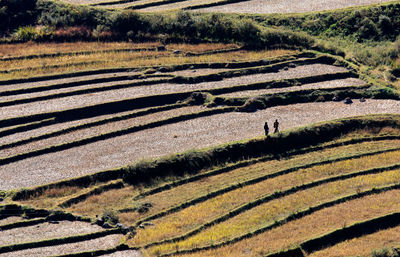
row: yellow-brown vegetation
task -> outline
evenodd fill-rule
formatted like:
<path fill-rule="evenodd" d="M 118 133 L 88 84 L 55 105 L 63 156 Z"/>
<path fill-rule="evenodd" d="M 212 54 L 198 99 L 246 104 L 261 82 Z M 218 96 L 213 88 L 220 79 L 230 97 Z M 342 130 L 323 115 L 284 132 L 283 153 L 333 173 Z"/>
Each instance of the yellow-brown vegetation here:
<path fill-rule="evenodd" d="M 356 222 L 369 219 L 390 213 L 399 210 L 400 204 L 400 191 L 396 190 L 383 193 L 378 195 L 374 195 L 351 201 L 329 208 L 324 209 L 313 214 L 294 221 L 256 236 L 240 241 L 236 243 L 211 250 L 203 251 L 185 255 L 190 257 L 205 256 L 258 256 L 286 249 L 294 246 L 304 241 L 342 227 L 350 225 Z M 192 247 L 198 246 L 198 242 L 192 242 Z M 157 249 L 151 249 L 154 253 Z M 173 250 L 178 249 L 174 246 Z"/>
<path fill-rule="evenodd" d="M 371 255 L 374 251 L 380 252 L 385 248 L 389 250 L 394 247 L 398 247 L 400 243 L 400 226 L 398 226 L 393 228 L 379 231 L 375 233 L 357 238 L 352 239 L 338 244 L 332 247 L 327 248 L 309 255 L 311 257 L 334 257 L 357 256 L 361 256 L 366 257 Z"/>

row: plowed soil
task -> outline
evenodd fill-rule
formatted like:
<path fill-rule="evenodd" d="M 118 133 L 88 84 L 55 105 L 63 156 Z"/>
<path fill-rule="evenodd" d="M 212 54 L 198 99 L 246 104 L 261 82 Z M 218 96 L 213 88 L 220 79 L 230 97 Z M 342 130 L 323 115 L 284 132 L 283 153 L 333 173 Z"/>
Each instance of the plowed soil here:
<path fill-rule="evenodd" d="M 82 234 L 86 234 L 104 230 L 99 225 L 93 225 L 89 223 L 76 221 L 77 222 L 64 221 L 60 221 L 59 224 L 43 223 L 32 226 L 18 228 L 2 231 L 0 234 L 0 245 L 6 245 L 17 244 L 27 242 L 39 241 L 47 239 L 58 238 Z"/>
<path fill-rule="evenodd" d="M 299 104 L 275 107 L 253 113 L 229 113 L 209 116 L 146 130 L 62 151 L 31 158 L 1 166 L 0 174 L 0 189 L 10 189 L 37 185 L 117 167 L 145 158 L 157 157 L 196 148 L 201 148 L 263 135 L 263 125 L 266 120 L 271 124 L 277 118 L 280 122 L 280 130 L 302 126 L 317 122 L 359 115 L 389 113 L 400 113 L 400 101 L 388 100 L 369 100 L 363 103 L 356 101 L 352 105 L 347 105 L 341 102 L 328 102 Z"/>
<path fill-rule="evenodd" d="M 0 110 L 0 120 L 9 117 L 23 116 L 38 113 L 42 113 L 86 106 L 125 99 L 164 94 L 217 88 L 254 83 L 282 79 L 287 79 L 308 76 L 313 76 L 347 71 L 345 68 L 322 64 L 309 65 L 299 66 L 294 68 L 273 73 L 265 73 L 229 78 L 219 81 L 194 84 L 160 84 L 145 86 L 141 86 L 116 90 L 66 97 L 59 99 L 46 100 L 46 105 L 41 102 L 36 102 L 24 104 L 2 107 Z"/>
<path fill-rule="evenodd" d="M 235 13 L 302 13 L 307 12 L 328 10 L 344 8 L 348 7 L 382 3 L 393 1 L 391 0 L 315 0 L 311 1 L 297 0 L 252 0 L 237 3 L 201 9 L 199 9 L 203 12 L 212 12 Z"/>
<path fill-rule="evenodd" d="M 62 255 L 74 253 L 104 249 L 108 249 L 116 246 L 120 243 L 121 235 L 110 235 L 96 239 L 74 243 L 58 245 L 46 247 L 36 248 L 0 254 L 0 257 L 27 257 L 25 256 L 34 257 L 53 256 L 58 255 Z"/>
<path fill-rule="evenodd" d="M 363 81 L 358 79 L 352 78 L 347 78 L 349 79 L 344 79 L 328 81 L 315 83 L 306 84 L 299 86 L 276 88 L 257 90 L 250 90 L 242 91 L 231 93 L 218 95 L 224 97 L 248 97 L 262 95 L 296 91 L 314 89 L 342 88 L 360 86 L 367 84 Z"/>

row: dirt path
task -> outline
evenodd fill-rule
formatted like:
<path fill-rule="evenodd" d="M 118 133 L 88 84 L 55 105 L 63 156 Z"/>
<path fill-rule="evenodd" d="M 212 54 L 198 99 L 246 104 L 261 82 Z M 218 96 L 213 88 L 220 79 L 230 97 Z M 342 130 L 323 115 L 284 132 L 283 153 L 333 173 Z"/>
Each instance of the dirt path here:
<path fill-rule="evenodd" d="M 323 64 L 302 65 L 286 70 L 282 70 L 275 73 L 263 73 L 225 79 L 221 81 L 207 82 L 195 84 L 173 84 L 169 83 L 135 87 L 81 95 L 67 97 L 56 99 L 47 100 L 45 105 L 43 101 L 4 107 L 0 108 L 0 120 L 6 118 L 54 111 L 80 107 L 114 101 L 125 99 L 164 94 L 217 88 L 261 82 L 282 79 L 286 79 L 309 76 L 313 76 L 325 74 L 329 74 L 346 71 L 346 68 Z"/>
<path fill-rule="evenodd" d="M 400 113 L 400 101 L 388 100 L 368 100 L 364 103 L 356 101 L 351 106 L 338 102 L 309 103 L 275 107 L 253 113 L 231 113 L 215 115 L 150 129 L 110 139 L 63 151 L 27 159 L 2 166 L 0 172 L 0 188 L 5 190 L 42 184 L 121 166 L 146 158 L 157 157 L 196 148 L 202 148 L 263 135 L 263 125 L 266 120 L 271 124 L 275 118 L 281 122 L 280 129 L 284 130 L 317 122 L 359 115 L 389 113 Z"/>
<path fill-rule="evenodd" d="M 205 12 L 212 12 L 235 13 L 301 13 L 315 11 L 319 11 L 336 9 L 349 7 L 389 2 L 393 0 L 314 0 L 310 1 L 298 0 L 252 0 L 248 1 L 225 5 L 201 9 L 198 11 Z"/>

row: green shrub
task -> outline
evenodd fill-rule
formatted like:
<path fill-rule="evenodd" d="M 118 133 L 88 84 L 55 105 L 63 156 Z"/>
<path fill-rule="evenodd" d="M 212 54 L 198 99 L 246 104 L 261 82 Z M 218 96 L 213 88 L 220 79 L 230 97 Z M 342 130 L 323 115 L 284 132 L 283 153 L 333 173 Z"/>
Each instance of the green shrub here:
<path fill-rule="evenodd" d="M 26 26 L 31 25 L 35 22 L 37 15 L 37 11 L 35 6 L 36 4 L 36 0 L 0 0 L 0 36 L 3 36 L 13 32 L 13 30 L 17 28 Z"/>
<path fill-rule="evenodd" d="M 393 27 L 391 19 L 387 16 L 385 15 L 380 15 L 379 17 L 378 26 L 382 35 L 390 35 L 392 33 Z"/>
<path fill-rule="evenodd" d="M 115 211 L 106 209 L 103 213 L 102 218 L 105 223 L 116 224 L 119 222 L 119 218 Z"/>
<path fill-rule="evenodd" d="M 36 30 L 35 28 L 31 26 L 26 26 L 28 27 L 21 27 L 16 30 L 13 34 L 12 37 L 14 40 L 21 41 L 32 41 L 36 39 L 37 39 L 37 35 Z"/>
<path fill-rule="evenodd" d="M 365 18 L 361 21 L 360 26 L 360 27 L 358 30 L 358 35 L 359 35 L 358 39 L 359 41 L 363 41 L 365 39 L 375 39 L 378 35 L 378 30 L 377 26 L 373 23 L 371 19 L 367 18 Z"/>

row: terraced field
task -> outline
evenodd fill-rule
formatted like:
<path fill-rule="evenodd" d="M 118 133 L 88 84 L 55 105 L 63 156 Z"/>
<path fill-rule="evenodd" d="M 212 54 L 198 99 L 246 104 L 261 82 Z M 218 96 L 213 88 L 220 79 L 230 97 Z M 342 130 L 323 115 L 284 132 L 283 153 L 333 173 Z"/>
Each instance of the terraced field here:
<path fill-rule="evenodd" d="M 49 44 L 39 55 L 34 50 L 39 45 L 27 44 L 24 50 L 11 45 L 2 47 L 4 76 L 0 82 L 0 233 L 0 256 L 168 256 L 177 255 L 202 256 L 319 256 L 331 251 L 334 256 L 360 255 L 367 256 L 374 250 L 386 247 L 398 247 L 400 242 L 396 234 L 399 225 L 400 155 L 400 103 L 396 94 L 387 94 L 355 65 L 339 57 L 312 51 L 276 50 L 248 51 L 234 45 L 215 44 L 195 46 L 148 43 L 142 45 L 85 43 L 80 46 L 64 43 L 66 51 L 56 52 L 57 46 Z M 265 138 L 263 128 L 265 120 L 271 125 L 278 118 L 280 131 Z M 33 66 L 41 60 L 52 65 Z M 379 243 L 367 244 L 378 238 L 386 238 Z M 351 104 L 343 103 L 346 97 L 353 99 Z"/>
<path fill-rule="evenodd" d="M 354 0 L 350 1 L 340 0 L 328 0 L 330 1 L 322 0 L 312 1 L 306 2 L 298 0 L 294 1 L 282 0 L 270 0 L 266 2 L 258 0 L 244 0 L 240 1 L 222 0 L 149 0 L 63 0 L 68 3 L 88 5 L 111 9 L 117 8 L 122 9 L 132 9 L 144 12 L 153 12 L 168 11 L 182 9 L 192 9 L 204 12 L 235 13 L 254 13 L 258 14 L 273 13 L 302 13 L 306 12 L 330 10 L 338 9 L 357 6 L 368 5 L 389 2 L 394 2 L 390 0 Z"/>

